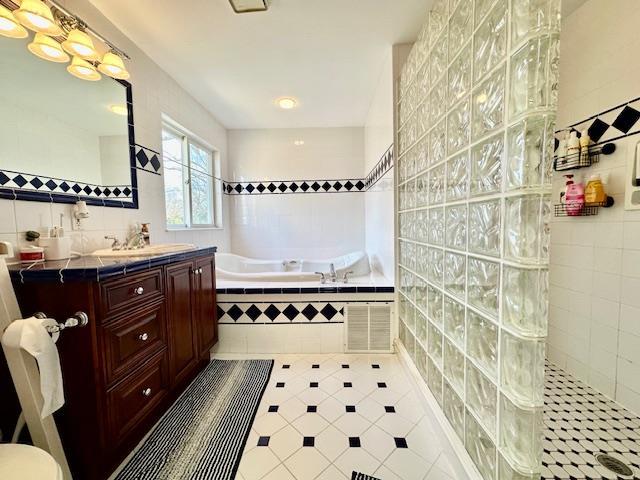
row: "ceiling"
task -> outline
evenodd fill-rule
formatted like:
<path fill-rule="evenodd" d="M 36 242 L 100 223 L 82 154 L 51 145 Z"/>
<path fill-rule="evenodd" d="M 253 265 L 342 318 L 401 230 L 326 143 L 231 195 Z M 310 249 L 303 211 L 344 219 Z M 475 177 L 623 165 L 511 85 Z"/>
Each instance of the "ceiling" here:
<path fill-rule="evenodd" d="M 273 0 L 268 12 L 235 15 L 227 0 L 191 0 L 187 2 L 170 0 L 90 0 L 99 10 L 229 129 L 363 126 L 376 85 L 392 44 L 414 41 L 433 0 Z M 298 108 L 286 112 L 275 106 L 274 100 L 282 96 L 293 96 L 300 101 Z"/>

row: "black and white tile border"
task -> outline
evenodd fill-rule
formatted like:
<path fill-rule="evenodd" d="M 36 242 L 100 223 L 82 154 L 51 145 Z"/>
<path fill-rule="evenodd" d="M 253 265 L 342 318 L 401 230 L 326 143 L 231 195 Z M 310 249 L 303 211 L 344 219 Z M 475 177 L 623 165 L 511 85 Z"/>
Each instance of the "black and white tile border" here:
<path fill-rule="evenodd" d="M 556 366 L 548 363 L 546 367 L 543 456 L 542 479 L 547 480 L 574 479 L 640 479 L 640 417 L 630 412 L 615 402 L 574 378 Z M 608 454 L 620 460 L 634 471 L 634 475 L 626 477 L 619 476 L 602 466 L 595 458 L 600 454 Z"/>
<path fill-rule="evenodd" d="M 134 166 L 138 169 L 154 174 L 160 175 L 160 171 L 162 166 L 160 153 L 141 145 L 136 144 L 134 153 L 136 165 Z"/>
<path fill-rule="evenodd" d="M 556 131 L 556 149 L 558 144 L 558 140 L 569 131 L 577 131 L 579 135 L 583 130 L 587 129 L 590 137 L 594 144 L 602 144 L 640 133 L 640 97 L 616 106 L 560 130 Z"/>
<path fill-rule="evenodd" d="M 227 195 L 246 195 L 279 194 L 326 193 L 337 193 L 364 192 L 369 189 L 393 167 L 394 152 L 392 144 L 368 175 L 362 179 L 335 179 L 329 180 L 325 179 L 305 180 L 275 180 L 240 182 L 223 181 L 223 192 Z"/>
<path fill-rule="evenodd" d="M 218 324 L 293 324 L 344 323 L 344 302 L 291 302 L 279 303 L 275 302 L 255 303 L 226 303 L 222 302 L 217 305 Z"/>
<path fill-rule="evenodd" d="M 218 288 L 216 291 L 217 294 L 242 295 L 265 294 L 324 294 L 347 293 L 394 293 L 395 289 L 393 286 L 322 286 L 320 287 L 294 287 L 262 288 L 251 287 L 243 288 Z"/>

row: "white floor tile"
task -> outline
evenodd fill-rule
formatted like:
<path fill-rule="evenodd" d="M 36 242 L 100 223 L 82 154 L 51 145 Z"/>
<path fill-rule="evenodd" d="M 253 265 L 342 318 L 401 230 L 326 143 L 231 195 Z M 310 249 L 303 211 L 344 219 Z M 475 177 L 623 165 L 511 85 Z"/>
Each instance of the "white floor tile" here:
<path fill-rule="evenodd" d="M 264 477 L 262 480 L 297 480 L 287 469 L 283 464 L 281 464 Z"/>
<path fill-rule="evenodd" d="M 281 416 L 277 413 L 273 413 L 269 414 L 266 414 L 254 420 L 253 429 L 261 436 L 270 436 L 281 429 L 289 423 Z"/>
<path fill-rule="evenodd" d="M 313 479 L 329 466 L 329 462 L 316 448 L 304 447 L 296 452 L 284 462 L 285 465 L 290 472 L 299 480 Z"/>
<path fill-rule="evenodd" d="M 374 474 L 375 477 L 385 480 L 404 480 L 386 467 L 386 466 L 383 465 L 378 468 Z"/>
<path fill-rule="evenodd" d="M 414 453 L 407 449 L 397 449 L 384 461 L 384 465 L 399 476 L 404 480 L 423 480 L 433 464 L 427 462 L 415 453 Z"/>
<path fill-rule="evenodd" d="M 239 469 L 245 480 L 256 480 L 261 479 L 264 475 L 272 470 L 281 463 L 277 456 L 267 447 L 258 447 L 260 448 L 255 448 L 246 453 L 242 458 Z"/>
<path fill-rule="evenodd" d="M 326 458 L 332 462 L 348 448 L 348 440 L 345 436 L 344 433 L 335 428 L 334 426 L 330 425 L 315 438 L 315 446 Z"/>
<path fill-rule="evenodd" d="M 289 399 L 283 404 L 278 406 L 278 412 L 284 419 L 290 423 L 305 413 L 306 413 L 307 407 L 301 400 L 295 397 Z"/>
<path fill-rule="evenodd" d="M 425 476 L 425 480 L 452 480 L 452 477 L 448 475 L 442 470 L 435 465 L 429 470 L 429 471 L 426 477 Z"/>
<path fill-rule="evenodd" d="M 345 408 L 344 404 L 332 397 L 329 397 L 321 402 L 318 406 L 318 413 L 329 422 L 332 423 L 345 414 Z"/>
<path fill-rule="evenodd" d="M 372 456 L 363 449 L 361 448 L 350 448 L 334 461 L 334 465 L 344 474 L 350 478 L 353 471 L 361 472 L 365 474 L 372 475 L 382 462 Z"/>
<path fill-rule="evenodd" d="M 268 447 L 272 450 L 281 461 L 283 461 L 290 456 L 296 451 L 302 447 L 303 441 L 303 435 L 290 425 L 288 425 L 274 434 L 270 439 Z"/>
<path fill-rule="evenodd" d="M 363 417 L 357 413 L 347 413 L 334 422 L 333 425 L 349 437 L 355 437 L 359 436 L 367 430 L 371 425 L 371 423 Z"/>
<path fill-rule="evenodd" d="M 300 417 L 293 422 L 292 421 L 292 426 L 302 434 L 305 436 L 316 436 L 326 428 L 329 424 L 324 418 L 317 413 L 306 413 Z"/>
<path fill-rule="evenodd" d="M 368 452 L 376 458 L 380 459 L 384 459 L 390 455 L 392 451 L 396 448 L 394 438 L 385 431 L 374 425 L 372 425 L 369 429 L 360 436 L 362 447 Z"/>
<path fill-rule="evenodd" d="M 351 476 L 346 476 L 339 470 L 335 466 L 331 465 L 321 473 L 315 480 L 346 480 L 351 479 Z"/>
<path fill-rule="evenodd" d="M 375 424 L 394 437 L 406 437 L 415 425 L 397 414 L 393 415 L 386 415 L 377 420 Z"/>

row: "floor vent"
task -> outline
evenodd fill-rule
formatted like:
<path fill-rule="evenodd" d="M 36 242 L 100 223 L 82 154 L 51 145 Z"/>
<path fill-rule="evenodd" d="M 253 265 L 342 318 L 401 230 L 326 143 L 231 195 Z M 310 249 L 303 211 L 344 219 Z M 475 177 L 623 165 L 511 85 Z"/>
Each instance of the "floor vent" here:
<path fill-rule="evenodd" d="M 392 311 L 391 304 L 373 304 L 371 305 L 347 305 L 346 310 L 346 351 L 351 352 L 392 352 Z"/>
<path fill-rule="evenodd" d="M 621 476 L 626 477 L 632 477 L 633 473 L 632 469 L 624 463 L 616 458 L 606 454 L 601 454 L 596 456 L 596 460 L 604 467 L 614 473 Z"/>

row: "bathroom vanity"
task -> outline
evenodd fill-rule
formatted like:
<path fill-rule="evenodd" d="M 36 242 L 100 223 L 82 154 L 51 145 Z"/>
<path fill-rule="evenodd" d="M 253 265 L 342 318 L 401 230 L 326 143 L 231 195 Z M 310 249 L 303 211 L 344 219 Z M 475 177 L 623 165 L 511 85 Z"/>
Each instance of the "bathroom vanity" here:
<path fill-rule="evenodd" d="M 18 265 L 11 267 L 12 278 L 23 314 L 28 316 L 41 311 L 51 317 L 64 319 L 79 311 L 88 313 L 89 326 L 63 331 L 58 342 L 65 387 L 65 405 L 55 416 L 74 479 L 106 479 L 210 360 L 210 350 L 217 341 L 215 270 L 215 247 L 166 255 L 129 258 L 106 258 L 84 257 L 75 260 L 43 263 L 28 268 Z"/>

